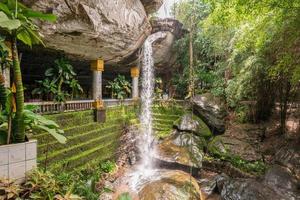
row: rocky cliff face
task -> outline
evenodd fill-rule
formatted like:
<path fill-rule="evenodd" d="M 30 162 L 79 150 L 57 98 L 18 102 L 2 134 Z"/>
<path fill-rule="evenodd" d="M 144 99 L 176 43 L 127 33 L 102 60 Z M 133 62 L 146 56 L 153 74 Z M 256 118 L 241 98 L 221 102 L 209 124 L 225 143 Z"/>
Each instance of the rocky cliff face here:
<path fill-rule="evenodd" d="M 183 37 L 184 35 L 187 31 L 183 29 L 183 25 L 178 21 L 173 19 L 168 18 L 166 19 L 159 19 L 151 20 L 152 32 L 152 33 L 159 32 L 167 32 L 166 36 L 162 39 L 161 39 L 154 43 L 153 47 L 154 51 L 154 55 L 155 65 L 156 66 L 158 70 L 165 70 L 169 68 L 175 63 L 176 59 L 176 52 L 174 51 L 174 47 L 175 41 Z"/>
<path fill-rule="evenodd" d="M 159 9 L 163 3 L 163 0 L 141 0 L 141 1 L 144 6 L 147 13 L 149 14 L 153 13 Z"/>
<path fill-rule="evenodd" d="M 158 69 L 164 70 L 170 67 L 175 61 L 175 54 L 172 49 L 175 40 L 183 36 L 185 32 L 182 27 L 182 24 L 176 20 L 170 19 L 155 19 L 150 22 L 147 15 L 157 10 L 163 2 L 163 0 L 46 0 L 22 0 L 26 5 L 42 12 L 55 14 L 58 18 L 57 22 L 53 23 L 43 22 L 37 22 L 43 36 L 47 48 L 62 51 L 69 55 L 81 60 L 93 60 L 99 58 L 104 59 L 106 64 L 115 66 L 115 70 L 128 70 L 126 66 L 137 65 L 139 51 L 145 40 L 151 33 L 160 32 L 167 32 L 166 37 L 159 40 L 154 43 L 154 54 L 155 64 Z"/>
<path fill-rule="evenodd" d="M 37 22 L 44 37 L 45 44 L 51 49 L 62 50 L 68 54 L 87 60 L 102 58 L 108 63 L 117 63 L 123 60 L 137 50 L 143 43 L 146 38 L 151 32 L 151 26 L 148 20 L 146 11 L 150 12 L 154 5 L 158 5 L 159 1 L 145 1 L 133 0 L 44 0 L 23 0 L 24 3 L 33 8 L 41 11 L 54 14 L 58 16 L 57 22 L 53 24 L 44 22 Z M 148 9 L 147 11 L 144 6 Z"/>

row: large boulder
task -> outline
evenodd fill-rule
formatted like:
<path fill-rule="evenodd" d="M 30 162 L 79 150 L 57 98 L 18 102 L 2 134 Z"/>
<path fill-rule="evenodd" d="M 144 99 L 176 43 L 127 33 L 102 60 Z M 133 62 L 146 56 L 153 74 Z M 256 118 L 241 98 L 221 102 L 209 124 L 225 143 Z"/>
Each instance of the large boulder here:
<path fill-rule="evenodd" d="M 150 20 L 152 28 L 152 33 L 158 32 L 162 32 L 167 33 L 165 37 L 160 39 L 153 43 L 153 47 L 154 51 L 153 55 L 156 69 L 159 71 L 162 70 L 167 70 L 175 64 L 177 56 L 177 54 L 174 48 L 174 43 L 175 45 L 176 40 L 182 38 L 187 31 L 183 28 L 183 24 L 181 23 L 177 20 L 169 18 L 163 19 L 157 18 Z"/>
<path fill-rule="evenodd" d="M 223 183 L 223 185 L 221 193 L 221 198 L 224 200 L 275 200 L 279 200 L 288 199 L 278 194 L 273 190 L 269 187 L 263 185 L 257 181 L 253 179 L 231 179 Z"/>
<path fill-rule="evenodd" d="M 101 58 L 105 60 L 107 64 L 113 64 L 122 61 L 130 55 L 137 51 L 142 45 L 147 36 L 151 34 L 151 26 L 144 7 L 140 0 L 120 0 L 116 1 L 108 0 L 25 0 L 21 1 L 36 10 L 42 11 L 48 13 L 52 13 L 58 16 L 58 21 L 54 24 L 46 22 L 37 22 L 44 37 L 44 41 L 48 48 L 64 51 L 67 54 L 73 55 L 79 58 L 90 60 Z M 148 7 L 155 0 L 142 2 Z"/>
<path fill-rule="evenodd" d="M 265 175 L 264 174 L 263 184 L 267 185 L 274 190 L 282 194 L 288 199 L 293 200 L 300 199 L 300 192 L 299 183 L 300 183 L 292 173 L 287 168 L 279 166 L 280 165 L 275 165 L 267 171 Z"/>
<path fill-rule="evenodd" d="M 235 138 L 225 134 L 226 135 L 221 135 L 217 136 L 210 141 L 208 145 L 208 149 L 209 153 L 219 156 L 233 156 L 249 161 L 257 161 L 262 159 L 261 155 L 254 146 L 247 142 L 247 141 Z"/>
<path fill-rule="evenodd" d="M 296 145 L 292 146 L 285 146 L 278 150 L 276 154 L 275 155 L 275 162 L 276 162 L 281 165 L 287 167 L 300 179 L 300 147 L 299 145 Z"/>
<path fill-rule="evenodd" d="M 142 200 L 197 200 L 201 199 L 201 193 L 197 181 L 187 173 L 181 171 L 175 170 L 169 171 L 161 171 L 158 176 L 158 180 L 151 181 L 144 186 L 139 193 L 139 199 Z"/>
<path fill-rule="evenodd" d="M 215 97 L 211 94 L 207 93 L 202 95 L 197 95 L 192 99 L 192 103 L 195 109 L 200 116 L 211 128 L 213 132 L 222 133 L 225 131 L 225 121 L 224 119 L 226 115 L 225 109 L 223 104 L 220 99 L 219 99 Z"/>
<path fill-rule="evenodd" d="M 278 166 L 274 166 L 268 170 L 262 180 L 250 179 L 233 179 L 223 175 L 215 177 L 213 184 L 221 194 L 221 198 L 225 200 L 280 200 L 296 200 L 300 199 L 299 186 L 295 177 L 286 169 L 282 167 Z"/>
<path fill-rule="evenodd" d="M 203 149 L 206 144 L 204 139 L 191 133 L 174 131 L 174 133 L 163 141 L 158 145 L 158 153 L 156 158 L 161 161 L 176 165 L 181 165 L 190 167 L 190 166 L 198 168 L 202 166 L 203 153 Z"/>
<path fill-rule="evenodd" d="M 206 124 L 199 118 L 198 117 L 191 114 L 185 114 L 179 119 L 174 122 L 174 126 L 177 130 L 182 131 L 191 132 L 199 136 L 201 136 L 207 138 L 211 137 L 212 135 L 211 131 L 210 130 Z"/>

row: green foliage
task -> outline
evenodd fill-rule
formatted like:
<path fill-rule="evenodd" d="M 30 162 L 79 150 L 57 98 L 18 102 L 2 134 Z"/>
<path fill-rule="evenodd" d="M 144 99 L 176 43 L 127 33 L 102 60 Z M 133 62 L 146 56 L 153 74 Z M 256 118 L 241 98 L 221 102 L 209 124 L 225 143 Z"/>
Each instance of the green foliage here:
<path fill-rule="evenodd" d="M 5 30 L 9 34 L 13 34 L 21 41 L 25 44 L 31 46 L 34 44 L 38 44 L 43 43 L 38 32 L 38 28 L 33 22 L 33 20 L 37 19 L 41 20 L 52 21 L 52 22 L 56 20 L 56 16 L 49 14 L 45 14 L 37 11 L 33 11 L 32 9 L 26 7 L 26 6 L 15 0 L 5 0 L 0 3 L 0 27 Z"/>
<path fill-rule="evenodd" d="M 36 108 L 28 106 L 24 110 L 24 121 L 25 129 L 29 132 L 35 132 L 38 130 L 42 130 L 48 133 L 52 136 L 59 142 L 63 144 L 67 143 L 66 142 L 66 138 L 62 135 L 64 131 L 60 129 L 59 125 L 57 125 L 54 121 L 47 119 L 44 117 L 31 111 L 35 109 Z M 12 98 L 12 93 L 10 92 L 8 96 L 8 99 L 6 103 L 6 110 L 3 110 L 0 114 L 0 130 L 2 137 L 0 140 L 0 144 L 5 144 L 7 141 L 2 139 L 6 137 L 8 126 L 8 119 L 9 115 L 11 115 L 10 111 L 8 109 L 12 106 L 10 105 L 11 101 L 10 98 Z M 14 118 L 14 113 L 13 116 Z"/>
<path fill-rule="evenodd" d="M 131 93 L 131 83 L 126 80 L 125 76 L 122 75 L 118 75 L 113 81 L 109 81 L 107 86 L 105 87 L 111 90 L 111 94 L 112 98 L 116 98 L 122 100 L 129 96 Z"/>
<path fill-rule="evenodd" d="M 90 200 L 97 200 L 99 197 L 99 191 L 96 190 L 96 184 L 101 178 L 102 174 L 111 172 L 116 169 L 115 168 L 116 164 L 114 162 L 110 161 L 104 161 L 106 162 L 101 162 L 95 165 L 89 165 L 82 170 L 79 171 L 67 172 L 56 174 L 56 179 L 66 187 L 62 189 L 66 190 L 69 188 L 65 186 L 72 185 L 74 187 L 73 188 L 72 192 Z"/>
<path fill-rule="evenodd" d="M 116 169 L 116 165 L 115 163 L 110 161 L 108 161 L 101 163 L 100 166 L 101 171 L 106 172 L 104 173 L 109 173 L 114 171 Z"/>
<path fill-rule="evenodd" d="M 190 27 L 191 12 L 196 16 L 196 24 L 193 45 L 195 54 L 194 59 L 196 86 L 196 91 L 200 93 L 208 90 L 215 95 L 223 97 L 228 103 L 228 107 L 238 111 L 242 101 L 257 101 L 256 114 L 256 121 L 263 119 L 267 119 L 271 112 L 275 101 L 279 101 L 281 105 L 285 105 L 289 102 L 293 101 L 293 98 L 299 90 L 300 84 L 300 80 L 299 51 L 295 50 L 299 47 L 300 21 L 300 3 L 296 0 L 287 1 L 277 0 L 250 1 L 230 0 L 199 0 L 194 2 L 189 0 L 179 2 L 175 7 L 176 18 L 183 22 L 186 27 Z M 174 77 L 174 83 L 180 96 L 186 91 L 188 70 L 188 35 L 176 43 L 176 48 L 178 55 L 177 64 L 178 68 L 175 74 L 183 74 L 183 78 Z M 282 106 L 281 113 L 285 117 L 286 107 Z"/>
<path fill-rule="evenodd" d="M 123 193 L 119 195 L 118 200 L 132 200 L 132 199 L 129 193 L 127 192 L 125 193 Z"/>
<path fill-rule="evenodd" d="M 47 119 L 43 116 L 36 114 L 33 112 L 29 110 L 25 109 L 24 112 L 24 117 L 25 117 L 24 121 L 26 128 L 31 130 L 40 129 L 44 131 L 45 131 L 51 135 L 60 143 L 65 144 L 66 142 L 66 137 L 65 137 L 62 135 L 64 132 L 54 121 Z"/>
<path fill-rule="evenodd" d="M 16 113 L 13 119 L 13 124 L 12 129 L 14 142 L 24 142 L 25 140 L 24 108 L 24 96 L 21 70 L 20 66 L 18 50 L 17 45 L 17 40 L 18 40 L 31 47 L 35 44 L 43 44 L 39 32 L 38 27 L 32 22 L 35 20 L 40 20 L 55 21 L 56 17 L 51 14 L 44 14 L 33 10 L 20 3 L 16 0 L 4 0 L 0 2 L 0 29 L 1 35 L 5 35 L 9 39 L 12 44 L 12 66 L 14 78 L 14 82 L 16 87 Z M 10 125 L 8 131 L 8 138 L 10 138 Z M 11 118 L 9 117 L 9 123 Z"/>
<path fill-rule="evenodd" d="M 59 183 L 55 180 L 55 175 L 49 172 L 44 172 L 39 170 L 35 170 L 37 171 L 34 171 L 30 174 L 25 186 L 26 188 L 30 188 L 32 191 L 29 196 L 32 199 L 54 199 L 55 196 L 60 193 L 60 187 Z"/>
<path fill-rule="evenodd" d="M 7 200 L 13 200 L 18 198 L 21 191 L 22 191 L 21 186 L 10 180 L 4 179 L 0 179 L 0 199 Z"/>
<path fill-rule="evenodd" d="M 72 65 L 65 58 L 61 58 L 54 61 L 54 66 L 50 68 L 48 68 L 45 72 L 45 79 L 37 81 L 37 82 L 40 86 L 32 91 L 33 94 L 37 94 L 47 99 L 47 100 L 51 98 L 48 94 L 52 94 L 53 97 L 54 95 L 54 100 L 58 102 L 62 102 L 66 101 L 66 98 L 70 97 L 72 100 L 75 95 L 83 92 L 83 90 L 78 81 L 76 78 L 76 74 L 74 70 Z"/>

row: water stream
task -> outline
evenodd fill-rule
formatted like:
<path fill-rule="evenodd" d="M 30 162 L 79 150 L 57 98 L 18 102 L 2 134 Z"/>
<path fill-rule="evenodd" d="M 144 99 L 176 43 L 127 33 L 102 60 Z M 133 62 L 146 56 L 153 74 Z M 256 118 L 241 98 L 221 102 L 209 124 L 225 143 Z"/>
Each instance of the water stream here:
<path fill-rule="evenodd" d="M 149 36 L 146 40 L 143 47 L 142 66 L 141 70 L 142 76 L 141 106 L 140 120 L 141 126 L 140 132 L 140 136 L 138 139 L 138 145 L 141 157 L 141 161 L 134 172 L 131 175 L 130 181 L 130 185 L 131 189 L 136 190 L 138 189 L 140 184 L 147 180 L 151 177 L 153 177 L 156 172 L 153 163 L 153 159 L 156 154 L 156 150 L 153 133 L 152 120 L 152 107 L 154 92 L 154 81 L 155 83 L 154 66 L 152 43 L 156 40 L 160 38 L 165 37 L 166 33 L 158 32 Z"/>

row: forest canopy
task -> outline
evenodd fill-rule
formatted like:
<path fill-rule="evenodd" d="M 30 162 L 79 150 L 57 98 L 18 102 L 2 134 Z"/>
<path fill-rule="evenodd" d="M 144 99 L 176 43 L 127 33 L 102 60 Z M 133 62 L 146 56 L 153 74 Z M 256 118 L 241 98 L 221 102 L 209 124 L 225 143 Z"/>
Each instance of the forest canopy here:
<path fill-rule="evenodd" d="M 185 0 L 174 5 L 173 12 L 175 18 L 181 21 L 188 30 L 192 32 L 192 39 L 189 35 L 177 42 L 176 48 L 179 56 L 177 60 L 177 70 L 185 72 L 183 77 L 175 77 L 173 81 L 178 95 L 185 96 L 188 87 L 189 49 L 189 44 L 190 37 L 193 44 L 193 58 L 195 86 L 196 93 L 210 92 L 223 98 L 226 102 L 229 108 L 238 111 L 242 109 L 241 101 L 254 101 L 256 106 L 256 121 L 268 119 L 276 103 L 280 103 L 281 116 L 285 117 L 288 104 L 294 101 L 299 93 L 300 71 L 300 1 L 296 0 L 213 0 Z"/>

